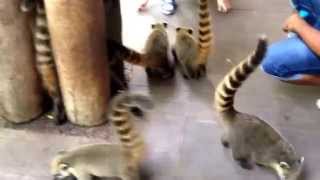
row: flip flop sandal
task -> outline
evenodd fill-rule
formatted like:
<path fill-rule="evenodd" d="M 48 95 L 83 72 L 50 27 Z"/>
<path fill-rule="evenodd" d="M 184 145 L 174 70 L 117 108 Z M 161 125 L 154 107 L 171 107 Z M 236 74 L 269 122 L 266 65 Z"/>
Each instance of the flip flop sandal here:
<path fill-rule="evenodd" d="M 166 15 L 171 15 L 175 13 L 177 8 L 177 4 L 176 4 L 175 0 L 163 0 L 162 9 L 162 13 Z"/>

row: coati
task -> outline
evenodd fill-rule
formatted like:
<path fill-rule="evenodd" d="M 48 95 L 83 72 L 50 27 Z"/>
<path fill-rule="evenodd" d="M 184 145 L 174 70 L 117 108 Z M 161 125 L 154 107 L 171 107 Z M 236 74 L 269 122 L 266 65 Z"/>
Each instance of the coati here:
<path fill-rule="evenodd" d="M 109 64 L 110 66 L 111 84 L 117 87 L 111 89 L 127 89 L 127 83 L 122 81 L 123 78 L 119 77 L 111 70 L 118 65 L 117 61 L 124 61 L 131 64 L 141 66 L 146 68 L 146 72 L 148 77 L 155 78 L 166 79 L 170 78 L 174 76 L 174 69 L 168 57 L 169 42 L 167 33 L 166 31 L 167 23 L 157 23 L 151 25 L 152 31 L 148 37 L 145 46 L 143 53 L 138 52 L 114 40 L 110 39 L 106 39 L 107 45 L 107 50 L 110 61 Z M 111 92 L 112 96 L 116 94 L 116 92 Z"/>
<path fill-rule="evenodd" d="M 162 79 L 167 79 L 173 77 L 174 73 L 174 69 L 170 61 L 168 56 L 169 44 L 168 36 L 166 31 L 167 23 L 156 23 L 151 25 L 152 31 L 148 37 L 144 48 L 144 52 L 140 53 L 121 44 L 113 40 L 107 40 L 109 50 L 108 51 L 113 56 L 122 57 L 123 60 L 131 64 L 141 66 L 146 68 L 146 72 L 149 77 L 158 77 Z"/>
<path fill-rule="evenodd" d="M 30 12 L 36 9 L 35 12 L 36 15 L 35 22 L 31 23 L 33 27 L 31 27 L 33 35 L 33 41 L 36 54 L 36 66 L 42 82 L 43 87 L 52 100 L 53 104 L 53 118 L 57 125 L 63 124 L 66 120 L 66 116 L 64 110 L 62 98 L 60 90 L 59 82 L 51 46 L 50 37 L 48 29 L 46 15 L 44 7 L 43 0 L 22 0 L 20 6 L 21 12 Z"/>
<path fill-rule="evenodd" d="M 163 79 L 173 78 L 174 74 L 174 69 L 169 59 L 169 44 L 168 35 L 166 29 L 168 25 L 166 24 L 168 23 L 154 23 L 156 24 L 151 24 L 152 31 L 148 37 L 144 48 L 144 52 L 142 55 L 143 62 L 145 62 L 146 68 L 146 72 L 149 78 L 150 77 L 159 77 Z"/>
<path fill-rule="evenodd" d="M 133 107 L 138 107 L 142 109 L 151 109 L 153 105 L 151 100 L 145 96 L 134 94 L 129 94 L 123 91 L 112 99 L 108 115 L 119 136 L 121 144 L 96 144 L 83 146 L 72 150 L 60 152 L 51 162 L 51 172 L 54 176 L 56 180 L 74 179 L 81 180 L 90 180 L 94 177 L 118 177 L 124 180 L 139 180 L 139 173 L 142 169 L 140 168 L 146 154 L 146 149 L 142 138 L 134 127 L 133 122 L 134 117 L 130 110 Z"/>
<path fill-rule="evenodd" d="M 297 155 L 292 145 L 287 142 L 274 128 L 258 117 L 237 111 L 234 107 L 234 98 L 236 91 L 261 62 L 267 50 L 267 41 L 265 36 L 261 36 L 256 49 L 254 53 L 249 56 L 248 59 L 244 60 L 229 72 L 219 84 L 216 89 L 214 102 L 215 108 L 221 116 L 221 123 L 224 129 L 224 132 L 221 139 L 223 146 L 231 148 L 233 157 L 243 168 L 249 169 L 253 168 L 253 163 L 272 169 L 276 172 L 281 179 L 290 180 L 296 179 L 301 173 L 304 161 L 304 158 Z"/>
<path fill-rule="evenodd" d="M 176 38 L 174 46 L 172 49 L 173 56 L 183 75 L 186 79 L 193 78 L 199 78 L 205 75 L 206 71 L 206 65 L 207 61 L 210 51 L 212 43 L 211 20 L 211 18 L 208 6 L 208 0 L 199 0 L 199 12 L 198 39 L 198 43 L 193 35 L 193 30 L 189 28 L 183 27 L 176 27 Z"/>

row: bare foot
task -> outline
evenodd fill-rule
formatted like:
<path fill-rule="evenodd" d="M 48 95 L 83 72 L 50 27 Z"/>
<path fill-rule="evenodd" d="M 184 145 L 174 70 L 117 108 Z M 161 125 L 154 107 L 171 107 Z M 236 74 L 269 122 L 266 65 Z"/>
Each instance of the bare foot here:
<path fill-rule="evenodd" d="M 147 8 L 146 7 L 148 3 L 149 0 L 145 0 L 143 4 L 142 3 L 138 9 L 139 13 L 140 12 L 146 11 Z"/>
<path fill-rule="evenodd" d="M 217 0 L 218 10 L 220 12 L 226 13 L 230 11 L 232 7 L 231 4 L 230 0 Z"/>

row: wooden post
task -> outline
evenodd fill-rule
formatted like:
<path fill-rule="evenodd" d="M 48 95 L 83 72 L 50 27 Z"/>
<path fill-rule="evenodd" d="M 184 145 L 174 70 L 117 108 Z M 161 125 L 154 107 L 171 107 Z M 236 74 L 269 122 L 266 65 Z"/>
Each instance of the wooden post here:
<path fill-rule="evenodd" d="M 45 5 L 48 19 L 49 29 L 51 35 L 55 58 L 65 107 L 69 120 L 75 124 L 85 126 L 93 126 L 102 124 L 107 121 L 106 114 L 109 96 L 109 79 L 108 64 L 106 60 L 105 23 L 103 0 L 45 0 Z"/>
<path fill-rule="evenodd" d="M 42 111 L 42 105 L 41 107 L 42 97 L 40 91 L 40 84 L 35 67 L 34 55 L 32 41 L 32 35 L 28 23 L 26 14 L 20 12 L 19 6 L 20 0 L 0 0 L 0 119 L 4 119 L 16 123 L 27 122 L 37 117 Z"/>

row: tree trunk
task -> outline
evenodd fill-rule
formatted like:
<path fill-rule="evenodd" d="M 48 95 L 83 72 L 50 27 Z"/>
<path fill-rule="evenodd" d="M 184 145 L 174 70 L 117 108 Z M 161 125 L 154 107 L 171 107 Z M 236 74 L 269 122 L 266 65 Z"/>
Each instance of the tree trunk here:
<path fill-rule="evenodd" d="M 21 0 L 0 0 L 0 83 L 0 119 L 5 119 L 11 122 L 18 123 L 27 122 L 37 117 L 42 112 L 42 108 L 41 104 L 42 100 L 42 96 L 40 92 L 40 82 L 36 72 L 31 32 L 29 28 L 28 19 L 27 15 L 21 12 L 20 13 L 19 4 Z"/>
<path fill-rule="evenodd" d="M 93 126 L 102 124 L 107 121 L 106 114 L 109 96 L 109 79 L 108 64 L 106 60 L 105 25 L 104 9 L 102 0 L 45 0 L 45 5 L 48 18 L 49 29 L 51 36 L 54 52 L 64 103 L 69 120 L 75 124 L 85 126 Z"/>

